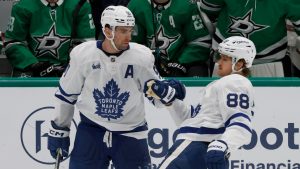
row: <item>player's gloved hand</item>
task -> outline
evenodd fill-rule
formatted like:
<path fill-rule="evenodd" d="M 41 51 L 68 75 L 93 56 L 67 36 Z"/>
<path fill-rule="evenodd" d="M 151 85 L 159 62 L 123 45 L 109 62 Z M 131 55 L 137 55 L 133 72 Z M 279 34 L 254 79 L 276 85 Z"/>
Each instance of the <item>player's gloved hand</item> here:
<path fill-rule="evenodd" d="M 160 75 L 164 77 L 185 77 L 187 72 L 187 71 L 186 67 L 181 64 L 177 62 L 172 62 L 168 60 L 166 56 L 160 53 L 159 49 L 155 49 L 157 50 L 153 50 L 153 54 L 155 58 L 155 65 Z"/>
<path fill-rule="evenodd" d="M 144 87 L 144 93 L 145 93 L 147 97 L 152 97 L 160 100 L 162 103 L 167 104 L 172 103 L 175 99 L 179 99 L 182 100 L 185 98 L 186 92 L 184 85 L 179 81 L 174 79 L 168 80 L 159 81 L 159 80 L 152 79 L 145 82 Z"/>
<path fill-rule="evenodd" d="M 170 62 L 167 64 L 167 68 L 169 75 L 169 77 L 185 77 L 187 73 L 187 68 L 183 65 L 179 63 L 175 62 Z"/>
<path fill-rule="evenodd" d="M 70 134 L 70 129 L 66 127 L 60 127 L 56 125 L 54 121 L 51 121 L 51 126 L 48 135 L 48 150 L 50 150 L 51 156 L 54 158 L 58 157 L 57 156 L 57 151 L 60 147 L 62 151 L 62 158 L 68 156 L 69 149 L 70 143 L 69 132 Z"/>
<path fill-rule="evenodd" d="M 229 163 L 228 159 L 230 155 L 227 144 L 222 140 L 215 140 L 208 145 L 208 148 L 207 153 L 205 157 L 206 163 L 208 169 L 228 169 L 229 167 Z"/>
<path fill-rule="evenodd" d="M 26 71 L 31 71 L 33 77 L 60 77 L 63 73 L 65 69 L 66 66 L 59 64 L 51 64 L 48 62 L 39 62 L 31 65 L 26 68 Z"/>

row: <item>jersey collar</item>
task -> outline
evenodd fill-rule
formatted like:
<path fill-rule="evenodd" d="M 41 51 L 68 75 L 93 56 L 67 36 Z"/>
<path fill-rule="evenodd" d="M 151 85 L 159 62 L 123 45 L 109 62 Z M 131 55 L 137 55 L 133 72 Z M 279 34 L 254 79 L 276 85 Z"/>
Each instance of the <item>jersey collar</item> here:
<path fill-rule="evenodd" d="M 108 57 L 113 56 L 117 56 L 117 57 L 121 55 L 124 51 L 126 51 L 130 49 L 130 46 L 128 46 L 128 48 L 119 52 L 120 53 L 116 53 L 112 54 L 107 52 L 103 50 L 102 45 L 103 41 L 102 40 L 98 40 L 96 44 L 97 48 L 104 52 Z"/>
<path fill-rule="evenodd" d="M 58 0 L 58 2 L 56 2 L 57 6 L 60 6 L 63 2 L 65 0 Z M 45 6 L 49 6 L 47 5 L 50 3 L 45 0 L 41 0 L 41 1 Z"/>

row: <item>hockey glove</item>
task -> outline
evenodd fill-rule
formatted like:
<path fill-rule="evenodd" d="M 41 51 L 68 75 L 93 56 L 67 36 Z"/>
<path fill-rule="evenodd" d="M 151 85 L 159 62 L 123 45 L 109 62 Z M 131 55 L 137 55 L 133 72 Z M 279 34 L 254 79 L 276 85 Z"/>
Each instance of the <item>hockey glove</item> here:
<path fill-rule="evenodd" d="M 173 80 L 167 80 L 161 81 L 152 79 L 145 82 L 144 89 L 144 93 L 145 93 L 147 97 L 152 97 L 158 99 L 164 104 L 168 104 L 173 102 L 176 98 L 182 100 L 185 98 L 186 92 L 184 85 L 180 82 L 176 80 L 172 79 Z"/>
<path fill-rule="evenodd" d="M 205 157 L 205 158 L 207 166 L 208 169 L 228 169 L 229 167 L 229 163 L 228 159 L 230 155 L 230 154 L 228 151 L 228 147 L 226 143 L 222 140 L 216 140 L 212 142 L 208 145 L 208 148 L 207 153 Z"/>
<path fill-rule="evenodd" d="M 32 72 L 32 76 L 35 77 L 60 77 L 63 73 L 66 67 L 66 66 L 59 64 L 51 64 L 48 62 L 40 62 L 33 64 L 29 66 L 26 70 Z"/>
<path fill-rule="evenodd" d="M 55 124 L 54 121 L 51 121 L 51 126 L 50 130 L 48 134 L 48 148 L 50 151 L 52 157 L 56 159 L 58 150 L 60 148 L 62 151 L 62 155 L 61 159 L 62 161 L 63 157 L 67 157 L 68 155 L 69 148 L 70 144 L 70 140 L 69 135 L 70 129 L 66 127 L 60 127 Z"/>

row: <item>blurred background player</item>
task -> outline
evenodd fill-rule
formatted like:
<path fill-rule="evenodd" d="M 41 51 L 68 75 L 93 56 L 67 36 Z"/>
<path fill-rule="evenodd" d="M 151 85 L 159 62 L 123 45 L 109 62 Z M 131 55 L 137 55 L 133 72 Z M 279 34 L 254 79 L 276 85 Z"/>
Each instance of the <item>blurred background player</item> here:
<path fill-rule="evenodd" d="M 298 12 L 300 9 L 300 0 L 229 0 L 201 0 L 201 10 L 206 13 L 213 22 L 216 22 L 216 30 L 213 39 L 212 49 L 217 50 L 219 44 L 226 38 L 232 36 L 242 36 L 251 39 L 255 44 L 257 51 L 257 56 L 256 56 L 251 69 L 252 75 L 258 77 L 284 77 L 291 76 L 291 61 L 287 54 L 288 43 L 287 38 L 286 19 L 289 19 L 295 27 L 295 32 L 299 34 L 300 32 L 300 13 Z"/>
<path fill-rule="evenodd" d="M 109 6 L 111 5 L 115 6 L 119 5 L 123 6 L 127 6 L 127 5 L 130 0 L 89 0 L 92 10 L 93 22 L 94 20 L 95 28 L 95 39 L 103 39 L 104 37 L 102 33 L 100 19 L 101 21 L 101 15 L 104 9 Z M 87 0 L 82 0 L 85 1 Z"/>
<path fill-rule="evenodd" d="M 70 143 L 69 134 L 71 121 L 73 117 L 75 103 L 80 113 L 81 121 L 78 127 L 73 150 L 71 154 L 69 169 L 107 169 L 111 160 L 115 169 L 147 169 L 151 167 L 150 155 L 148 151 L 147 136 L 147 123 L 145 118 L 144 97 L 143 89 L 144 83 L 150 79 L 160 80 L 160 76 L 155 69 L 154 62 L 154 57 L 150 49 L 142 45 L 130 42 L 135 20 L 133 15 L 126 7 L 120 6 L 109 6 L 103 12 L 101 18 L 102 29 L 105 36 L 105 41 L 92 41 L 83 43 L 77 46 L 72 50 L 70 64 L 60 80 L 58 90 L 55 94 L 58 100 L 55 117 L 51 123 L 52 127 L 50 130 L 48 140 L 48 148 L 55 159 L 58 148 L 61 148 L 63 157 L 67 157 Z M 179 93 L 177 89 L 170 87 L 162 98 L 165 103 L 172 101 L 176 98 L 183 99 L 185 95 L 185 92 Z M 173 81 L 178 87 L 183 88 L 178 81 Z"/>
<path fill-rule="evenodd" d="M 299 37 L 295 31 L 295 28 L 292 23 L 288 20 L 287 21 L 287 29 L 288 47 L 289 55 L 291 59 L 292 65 L 291 70 L 292 68 L 292 76 L 295 77 L 300 77 L 300 35 Z"/>
<path fill-rule="evenodd" d="M 79 4 L 79 0 L 19 0 L 13 5 L 10 20 L 5 35 L 6 40 L 5 47 L 5 53 L 13 68 L 12 76 L 17 77 L 36 77 L 57 76 L 61 76 L 62 73 L 69 60 L 69 50 L 75 45 L 90 38 L 94 38 L 94 26 L 92 20 L 90 4 L 85 3 Z"/>
<path fill-rule="evenodd" d="M 211 38 L 207 29 L 203 24 L 198 11 L 197 6 L 189 1 L 185 0 L 131 0 L 128 5 L 129 8 L 135 16 L 136 20 L 136 27 L 132 37 L 134 42 L 146 45 L 154 51 L 156 66 L 162 76 L 177 77 L 188 77 L 197 76 L 206 77 L 209 75 L 207 62 L 211 45 Z"/>
<path fill-rule="evenodd" d="M 221 78 L 208 84 L 199 100 L 199 105 L 188 107 L 180 100 L 175 100 L 168 108 L 172 115 L 181 114 L 181 116 L 173 116 L 177 124 L 181 124 L 179 129 L 179 133 L 173 145 L 170 149 L 167 155 L 160 166 L 160 169 L 228 169 L 229 165 L 228 159 L 231 152 L 250 142 L 252 134 L 252 128 L 251 121 L 253 114 L 252 109 L 254 105 L 253 88 L 251 82 L 246 78 L 251 74 L 249 69 L 252 65 L 253 60 L 256 54 L 256 50 L 253 42 L 244 37 L 234 36 L 226 39 L 219 45 L 218 50 L 219 53 L 217 73 Z M 154 84 L 156 87 L 152 90 L 159 98 L 161 93 L 162 88 L 166 88 L 166 84 L 156 80 Z"/>

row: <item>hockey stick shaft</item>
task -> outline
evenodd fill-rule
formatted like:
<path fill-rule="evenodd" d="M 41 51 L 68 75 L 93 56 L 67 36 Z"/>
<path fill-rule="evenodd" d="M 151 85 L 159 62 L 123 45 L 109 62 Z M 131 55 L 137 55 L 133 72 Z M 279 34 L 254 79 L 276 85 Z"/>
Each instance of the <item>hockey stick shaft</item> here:
<path fill-rule="evenodd" d="M 60 164 L 62 155 L 62 150 L 63 149 L 59 148 L 57 150 L 57 155 L 55 164 L 55 168 L 53 169 L 59 169 Z"/>

